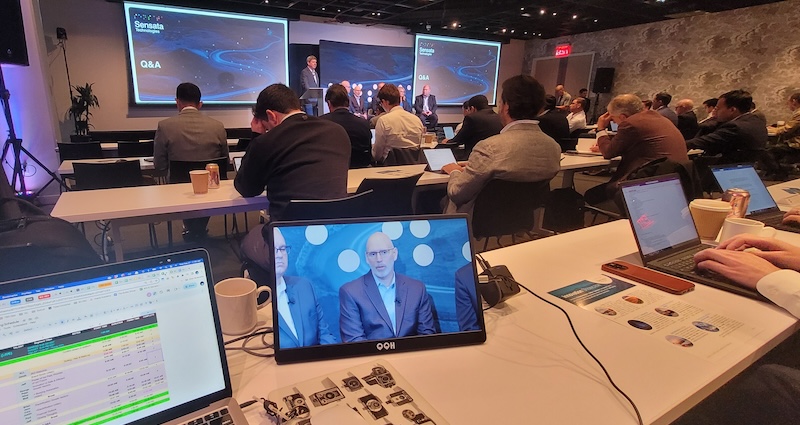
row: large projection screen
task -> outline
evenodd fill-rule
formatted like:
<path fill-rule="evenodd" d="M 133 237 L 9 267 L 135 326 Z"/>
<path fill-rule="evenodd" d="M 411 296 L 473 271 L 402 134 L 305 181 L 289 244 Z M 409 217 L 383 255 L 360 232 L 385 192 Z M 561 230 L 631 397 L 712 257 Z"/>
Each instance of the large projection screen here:
<path fill-rule="evenodd" d="M 417 34 L 415 42 L 415 64 L 414 75 L 415 79 L 414 90 L 415 95 L 421 94 L 424 85 L 430 85 L 432 94 L 436 96 L 437 105 L 461 105 L 467 100 L 476 95 L 485 95 L 491 105 L 496 104 L 496 98 L 500 51 L 501 46 L 500 42 L 483 41 Z"/>
<path fill-rule="evenodd" d="M 270 83 L 288 83 L 287 53 L 288 49 L 287 20 L 251 15 L 130 2 L 124 3 L 132 85 L 132 99 L 134 104 L 174 104 L 175 87 L 182 82 L 192 82 L 201 88 L 203 102 L 207 104 L 232 104 L 249 105 L 255 102 L 259 92 Z"/>

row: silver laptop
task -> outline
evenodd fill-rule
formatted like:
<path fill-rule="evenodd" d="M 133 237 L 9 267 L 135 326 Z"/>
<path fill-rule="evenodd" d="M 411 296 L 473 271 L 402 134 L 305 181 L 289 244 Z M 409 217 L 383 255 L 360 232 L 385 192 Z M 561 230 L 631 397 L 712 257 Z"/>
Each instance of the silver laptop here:
<path fill-rule="evenodd" d="M 442 166 L 457 162 L 451 149 L 447 148 L 442 148 L 440 149 L 422 149 L 429 168 L 431 172 L 443 173 Z"/>
<path fill-rule="evenodd" d="M 733 165 L 712 166 L 711 170 L 714 177 L 723 191 L 733 188 L 746 189 L 750 194 L 750 199 L 745 217 L 759 221 L 781 230 L 800 233 L 800 228 L 782 223 L 784 215 L 751 164 L 735 164 Z"/>
<path fill-rule="evenodd" d="M 694 254 L 705 249 L 713 248 L 713 246 L 701 243 L 677 173 L 623 182 L 621 188 L 624 202 L 643 264 L 647 267 L 691 281 L 760 300 L 767 301 L 757 291 L 734 284 L 719 275 L 695 269 Z"/>
<path fill-rule="evenodd" d="M 177 253 L 14 281 L 0 285 L 0 370 L 4 424 L 159 424 L 248 423 L 233 397 L 213 289 L 208 253 L 203 249 Z"/>

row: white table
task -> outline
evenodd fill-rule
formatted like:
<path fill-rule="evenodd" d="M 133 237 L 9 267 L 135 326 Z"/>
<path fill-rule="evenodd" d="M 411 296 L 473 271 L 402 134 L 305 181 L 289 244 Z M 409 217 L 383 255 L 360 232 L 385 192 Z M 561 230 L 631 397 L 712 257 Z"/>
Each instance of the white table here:
<path fill-rule="evenodd" d="M 800 207 L 800 179 L 793 180 L 769 186 L 767 188 L 769 192 L 776 202 L 782 211 L 788 211 L 793 208 Z M 791 192 L 787 192 L 788 188 Z M 792 192 L 798 192 L 796 193 L 790 193 Z"/>
<path fill-rule="evenodd" d="M 574 181 L 574 176 L 575 172 L 610 165 L 613 161 L 605 159 L 602 155 L 574 154 L 562 154 L 560 168 L 563 173 L 562 184 L 561 188 L 566 188 L 573 187 Z"/>
<path fill-rule="evenodd" d="M 123 188 L 65 192 L 61 194 L 51 214 L 72 223 L 89 222 L 99 220 L 110 220 L 117 262 L 123 259 L 123 242 L 119 228 L 128 225 L 219 215 L 263 209 L 269 208 L 265 194 L 250 198 L 243 198 L 234 188 L 232 180 L 221 180 L 219 189 L 209 189 L 208 194 L 194 195 L 191 183 L 142 186 Z"/>
<path fill-rule="evenodd" d="M 486 312 L 487 342 L 482 345 L 379 356 L 394 366 L 449 423 L 456 425 L 487 424 L 636 424 L 635 416 L 631 407 L 610 385 L 600 369 L 576 342 L 563 314 L 524 291 L 502 305 Z M 598 274 L 602 263 L 621 257 L 636 263 L 636 247 L 628 222 L 621 220 L 610 223 L 485 253 L 484 257 L 493 265 L 505 264 L 519 281 L 546 298 L 563 307 L 570 315 L 581 338 L 606 367 L 614 380 L 637 403 L 646 424 L 667 424 L 678 417 L 790 335 L 798 326 L 796 319 L 777 307 L 699 285 L 694 292 L 676 298 L 706 309 L 721 312 L 759 330 L 758 335 L 732 349 L 729 355 L 713 361 L 689 354 L 680 347 L 672 346 L 551 296 L 547 292 Z M 370 357 L 277 366 L 272 359 L 263 359 L 237 352 L 229 354 L 229 365 L 236 397 L 242 402 L 256 396 L 266 397 L 271 390 L 377 359 Z M 257 407 L 245 410 L 251 424 L 269 424 Z M 781 237 L 800 243 L 800 236 L 781 233 Z"/>

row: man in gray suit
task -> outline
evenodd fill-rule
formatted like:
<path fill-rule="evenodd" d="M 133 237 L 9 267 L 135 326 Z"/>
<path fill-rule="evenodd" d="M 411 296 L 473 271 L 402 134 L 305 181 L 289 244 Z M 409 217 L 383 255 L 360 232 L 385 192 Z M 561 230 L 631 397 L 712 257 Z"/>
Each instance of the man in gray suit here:
<path fill-rule="evenodd" d="M 228 149 L 226 131 L 222 123 L 199 112 L 202 106 L 200 89 L 193 83 L 181 83 L 176 90 L 176 103 L 179 115 L 159 121 L 154 140 L 154 170 L 165 172 L 169 169 L 169 161 L 201 161 L 228 156 Z M 208 217 L 195 219 L 184 220 L 185 229 L 183 234 L 185 239 L 193 239 L 205 236 Z"/>
<path fill-rule="evenodd" d="M 543 86 L 533 77 L 526 75 L 518 75 L 503 82 L 499 115 L 504 126 L 500 134 L 484 139 L 475 146 L 466 164 L 447 164 L 442 169 L 450 175 L 447 191 L 449 201 L 445 212 L 471 212 L 475 200 L 482 189 L 491 179 L 498 179 L 523 182 L 531 182 L 552 179 L 560 169 L 560 147 L 553 139 L 542 132 L 535 120 L 544 105 L 545 92 Z"/>
<path fill-rule="evenodd" d="M 316 70 L 318 63 L 318 59 L 313 55 L 307 56 L 307 67 L 301 71 L 301 97 L 309 88 L 320 88 L 319 76 Z M 319 106 L 317 105 L 318 99 L 314 98 L 315 99 L 305 99 L 303 105 L 304 111 L 308 115 L 315 115 L 315 109 Z"/>

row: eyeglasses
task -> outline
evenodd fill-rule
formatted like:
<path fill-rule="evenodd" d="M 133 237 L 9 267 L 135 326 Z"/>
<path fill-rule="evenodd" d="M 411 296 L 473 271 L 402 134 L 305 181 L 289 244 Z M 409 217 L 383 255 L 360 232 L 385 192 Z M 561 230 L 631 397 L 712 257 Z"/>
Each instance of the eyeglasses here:
<path fill-rule="evenodd" d="M 371 259 L 372 259 L 376 258 L 379 254 L 381 257 L 385 257 L 395 249 L 396 248 L 392 248 L 390 249 L 375 251 L 371 251 L 366 253 L 367 257 Z"/>
<path fill-rule="evenodd" d="M 286 254 L 290 253 L 291 249 L 291 246 L 283 246 L 275 248 L 275 253 L 276 255 L 281 254 Z"/>

